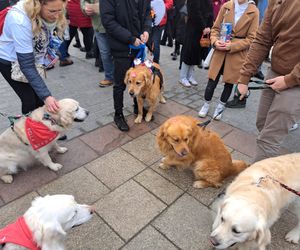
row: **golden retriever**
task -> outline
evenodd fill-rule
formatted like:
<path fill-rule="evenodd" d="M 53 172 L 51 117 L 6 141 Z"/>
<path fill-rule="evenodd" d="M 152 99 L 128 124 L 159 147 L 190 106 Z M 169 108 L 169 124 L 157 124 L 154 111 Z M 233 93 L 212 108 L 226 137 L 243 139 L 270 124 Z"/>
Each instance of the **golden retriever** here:
<path fill-rule="evenodd" d="M 143 112 L 144 100 L 146 100 L 149 106 L 149 109 L 145 117 L 145 122 L 150 122 L 152 118 L 153 113 L 155 110 L 159 102 L 166 103 L 166 101 L 163 95 L 163 84 L 162 80 L 159 76 L 152 72 L 152 70 L 145 65 L 141 64 L 131 68 L 126 72 L 124 83 L 128 85 L 128 93 L 133 97 L 137 97 L 138 109 L 138 115 L 134 122 L 137 123 L 141 123 L 143 118 Z M 160 70 L 160 66 L 153 62 L 154 70 Z"/>
<path fill-rule="evenodd" d="M 0 249 L 7 250 L 41 249 L 54 250 L 65 250 L 63 242 L 67 231 L 76 226 L 78 226 L 86 222 L 91 219 L 94 209 L 90 206 L 82 204 L 77 204 L 72 195 L 48 195 L 44 197 L 37 197 L 32 203 L 31 207 L 26 211 L 24 215 L 17 220 L 16 223 L 8 225 L 8 226 L 0 231 Z M 24 231 L 24 238 L 21 236 Z M 3 249 L 1 246 L 4 244 Z"/>
<path fill-rule="evenodd" d="M 230 154 L 219 136 L 215 133 L 205 128 L 205 129 L 198 126 L 199 120 L 190 116 L 181 115 L 170 118 L 161 126 L 157 135 L 157 142 L 160 150 L 164 156 L 160 165 L 161 169 L 167 169 L 174 165 L 178 168 L 192 168 L 195 178 L 193 185 L 195 188 L 218 187 L 222 186 L 222 182 L 227 176 L 236 175 L 248 166 L 242 161 L 233 161 Z"/>
<path fill-rule="evenodd" d="M 60 136 L 65 134 L 66 130 L 69 129 L 74 121 L 83 121 L 88 115 L 88 111 L 79 106 L 78 102 L 72 99 L 63 99 L 59 101 L 60 108 L 57 114 L 53 114 L 47 113 L 45 106 L 39 108 L 35 110 L 27 117 L 22 117 L 15 122 L 12 128 L 9 128 L 0 135 L 0 178 L 6 183 L 12 183 L 13 179 L 13 174 L 17 173 L 19 167 L 25 170 L 29 166 L 33 164 L 35 160 L 37 160 L 54 171 L 60 170 L 63 166 L 58 163 L 53 163 L 49 155 L 49 150 L 53 147 L 59 153 L 66 153 L 67 148 L 58 146 L 56 141 Z M 27 136 L 25 127 L 26 125 L 26 120 L 28 117 L 33 121 L 39 122 L 43 124 L 51 131 L 57 132 L 57 136 L 48 144 L 36 150 L 32 147 Z"/>
<path fill-rule="evenodd" d="M 298 219 L 297 225 L 286 235 L 285 239 L 289 242 L 297 244 L 300 237 L 300 198 L 291 192 L 285 189 L 273 180 L 276 180 L 296 190 L 300 190 L 300 153 L 295 153 L 267 159 L 257 162 L 252 165 L 240 174 L 227 189 L 224 197 L 220 204 L 213 226 L 213 230 L 210 237 L 211 243 L 218 249 L 224 249 L 237 243 L 238 249 L 254 249 L 265 250 L 267 246 L 271 241 L 270 227 L 275 223 L 280 216 L 282 210 L 292 202 L 296 201 L 292 209 Z"/>

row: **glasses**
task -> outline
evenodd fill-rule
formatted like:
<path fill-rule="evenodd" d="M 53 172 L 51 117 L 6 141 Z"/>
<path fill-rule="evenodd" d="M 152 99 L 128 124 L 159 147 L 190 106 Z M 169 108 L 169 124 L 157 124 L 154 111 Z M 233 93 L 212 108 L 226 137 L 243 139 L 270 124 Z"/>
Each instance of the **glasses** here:
<path fill-rule="evenodd" d="M 55 15 L 53 14 L 58 14 L 62 13 L 63 10 L 62 9 L 60 10 L 53 10 L 46 8 L 45 8 L 49 14 Z"/>

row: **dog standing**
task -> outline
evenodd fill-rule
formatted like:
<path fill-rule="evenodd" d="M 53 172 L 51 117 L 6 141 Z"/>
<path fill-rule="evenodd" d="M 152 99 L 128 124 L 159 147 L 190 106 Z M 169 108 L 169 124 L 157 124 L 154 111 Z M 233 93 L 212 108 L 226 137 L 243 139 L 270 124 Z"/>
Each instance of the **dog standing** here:
<path fill-rule="evenodd" d="M 73 227 L 81 225 L 91 219 L 94 210 L 91 206 L 76 203 L 72 195 L 48 195 L 44 197 L 37 197 L 32 203 L 31 207 L 26 211 L 24 215 L 15 222 L 0 230 L 0 249 L 5 250 L 23 250 L 27 249 L 34 250 L 64 250 L 64 244 L 63 242 L 66 235 L 66 231 L 70 230 Z"/>
<path fill-rule="evenodd" d="M 180 169 L 189 168 L 193 171 L 195 178 L 193 185 L 195 188 L 218 187 L 222 186 L 222 182 L 227 176 L 236 175 L 247 167 L 245 162 L 236 160 L 232 160 L 231 156 L 219 136 L 215 133 L 205 128 L 205 129 L 198 126 L 199 120 L 190 116 L 181 115 L 170 118 L 161 126 L 157 135 L 157 142 L 160 150 L 164 156 L 160 165 L 161 169 L 167 169 L 173 166 L 175 166 Z"/>
<path fill-rule="evenodd" d="M 0 135 L 0 178 L 6 183 L 12 183 L 13 179 L 13 174 L 17 173 L 19 167 L 25 169 L 37 160 L 47 167 L 54 171 L 61 169 L 62 165 L 58 163 L 53 163 L 49 155 L 49 150 L 53 147 L 59 153 L 65 153 L 67 148 L 59 146 L 56 142 L 59 137 L 64 134 L 70 128 L 74 121 L 83 121 L 88 115 L 88 111 L 79 106 L 78 102 L 72 99 L 64 99 L 59 101 L 60 108 L 57 114 L 48 113 L 45 106 L 39 108 L 35 110 L 27 117 L 22 117 L 19 119 L 9 128 Z"/>
<path fill-rule="evenodd" d="M 150 122 L 152 118 L 153 113 L 155 110 L 159 102 L 166 103 L 166 101 L 163 95 L 163 78 L 161 72 L 160 67 L 157 63 L 153 63 L 152 69 L 143 64 L 138 65 L 129 69 L 126 74 L 124 81 L 128 86 L 128 93 L 133 97 L 137 97 L 138 109 L 138 115 L 134 122 L 137 123 L 141 123 L 143 118 L 143 114 L 144 100 L 148 101 L 149 109 L 145 117 L 145 122 Z"/>
<path fill-rule="evenodd" d="M 290 191 L 282 187 L 277 181 L 295 190 L 300 190 L 300 153 L 295 153 L 267 159 L 255 163 L 240 174 L 227 189 L 223 200 L 220 204 L 213 226 L 213 230 L 210 237 L 211 243 L 218 249 L 225 249 L 236 244 L 239 249 L 254 249 L 265 250 L 271 241 L 271 237 L 270 228 L 279 218 L 284 208 L 294 201 L 293 212 L 298 218 L 297 225 L 286 235 L 285 239 L 289 242 L 296 244 L 299 242 L 300 234 L 300 198 Z"/>

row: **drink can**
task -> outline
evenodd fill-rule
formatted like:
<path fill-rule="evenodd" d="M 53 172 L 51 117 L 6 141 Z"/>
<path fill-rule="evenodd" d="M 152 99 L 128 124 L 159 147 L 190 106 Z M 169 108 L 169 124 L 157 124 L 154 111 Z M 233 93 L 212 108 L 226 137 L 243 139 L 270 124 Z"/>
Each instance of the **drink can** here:
<path fill-rule="evenodd" d="M 221 25 L 220 40 L 224 42 L 229 42 L 231 39 L 232 27 L 232 23 L 222 23 Z"/>

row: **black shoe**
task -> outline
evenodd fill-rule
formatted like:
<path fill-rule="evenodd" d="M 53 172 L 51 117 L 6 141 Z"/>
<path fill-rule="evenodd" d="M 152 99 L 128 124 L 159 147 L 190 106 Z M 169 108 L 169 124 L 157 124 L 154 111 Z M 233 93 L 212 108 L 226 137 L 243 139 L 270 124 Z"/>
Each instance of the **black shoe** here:
<path fill-rule="evenodd" d="M 95 58 L 95 56 L 93 52 L 87 52 L 85 57 L 86 59 L 90 59 Z"/>
<path fill-rule="evenodd" d="M 166 42 L 162 41 L 161 40 L 160 45 L 165 46 L 166 46 Z"/>
<path fill-rule="evenodd" d="M 264 80 L 264 73 L 263 75 L 262 71 L 260 71 L 258 72 L 253 76 L 261 80 Z"/>
<path fill-rule="evenodd" d="M 117 125 L 118 129 L 125 132 L 125 131 L 129 131 L 129 127 L 127 123 L 123 114 L 122 113 L 120 114 L 115 114 L 114 119 L 115 124 Z"/>
<path fill-rule="evenodd" d="M 81 47 L 80 50 L 82 52 L 86 52 L 86 51 L 85 47 Z"/>
<path fill-rule="evenodd" d="M 172 60 L 175 60 L 173 61 L 177 60 L 177 55 L 175 53 L 172 57 Z"/>
<path fill-rule="evenodd" d="M 103 66 L 99 66 L 99 71 L 100 73 L 104 72 L 104 70 Z"/>
<path fill-rule="evenodd" d="M 167 46 L 169 47 L 173 47 L 173 43 L 168 43 Z"/>
<path fill-rule="evenodd" d="M 61 141 L 68 139 L 67 138 L 67 136 L 65 135 L 62 136 L 57 139 Z"/>
<path fill-rule="evenodd" d="M 77 43 L 76 43 L 72 45 L 74 46 L 73 47 L 77 48 L 81 48 L 81 44 Z"/>
<path fill-rule="evenodd" d="M 225 107 L 230 108 L 245 108 L 246 106 L 246 99 L 248 98 L 243 98 L 241 101 L 238 96 L 234 96 L 234 99 L 230 101 L 225 104 Z"/>

